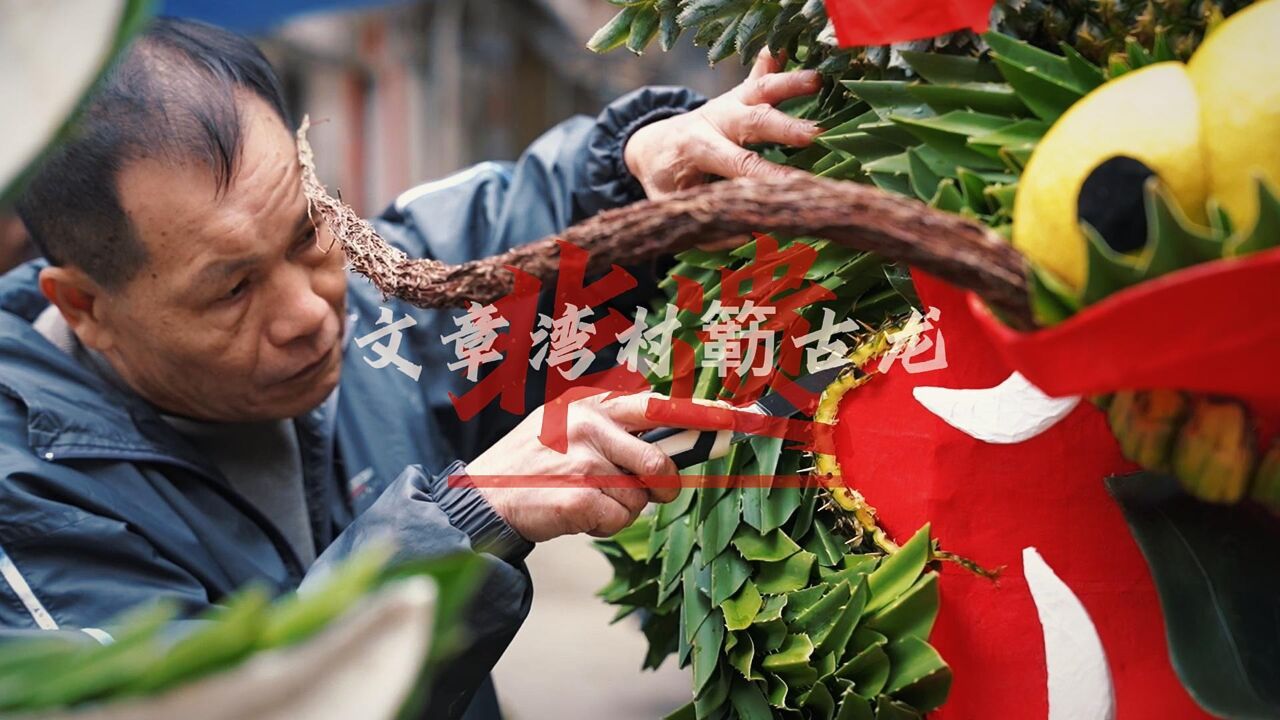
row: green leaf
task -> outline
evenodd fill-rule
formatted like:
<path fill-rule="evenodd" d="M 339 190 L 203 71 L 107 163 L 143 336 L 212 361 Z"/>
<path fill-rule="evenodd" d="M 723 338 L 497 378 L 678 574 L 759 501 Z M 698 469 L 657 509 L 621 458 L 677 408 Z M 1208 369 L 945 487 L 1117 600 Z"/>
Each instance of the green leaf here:
<path fill-rule="evenodd" d="M 754 641 L 749 633 L 743 632 L 732 635 L 736 638 L 735 646 L 728 652 L 728 660 L 731 666 L 735 668 L 745 680 L 763 680 L 764 676 L 758 673 L 754 667 Z"/>
<path fill-rule="evenodd" d="M 684 517 L 691 506 L 695 495 L 695 489 L 691 487 L 686 487 L 679 492 L 675 499 L 670 502 L 658 506 L 655 522 L 655 527 L 661 530 L 677 520 Z"/>
<path fill-rule="evenodd" d="M 802 502 L 803 498 L 802 489 L 794 487 L 772 489 L 761 503 L 761 527 L 759 528 L 762 533 L 768 533 L 782 526 L 791 518 Z"/>
<path fill-rule="evenodd" d="M 1072 46 L 1066 43 L 1061 43 L 1059 47 L 1067 61 L 1072 74 L 1081 88 L 1087 93 L 1099 87 L 1107 81 L 1106 75 L 1101 68 L 1087 59 Z"/>
<path fill-rule="evenodd" d="M 679 24 L 684 27 L 702 26 L 712 20 L 728 17 L 737 13 L 747 5 L 747 0 L 694 0 L 685 3 L 678 17 Z"/>
<path fill-rule="evenodd" d="M 969 147 L 968 142 L 971 137 L 985 136 L 1014 124 L 1009 118 L 975 112 L 955 110 L 932 118 L 901 118 L 895 115 L 891 118 L 927 144 L 928 148 L 943 155 L 953 165 L 960 165 L 973 169 L 999 170 L 1004 168 L 1003 163 Z"/>
<path fill-rule="evenodd" d="M 787 532 L 790 537 L 803 537 L 811 529 L 818 505 L 819 489 L 813 486 L 808 486 L 800 489 L 800 504 L 791 519 L 791 524 Z"/>
<path fill-rule="evenodd" d="M 799 615 L 805 612 L 821 599 L 828 590 L 826 584 L 815 584 L 802 589 L 790 592 L 786 595 L 787 601 L 782 614 L 783 619 L 791 626 Z"/>
<path fill-rule="evenodd" d="M 0 710 L 24 709 L 29 711 L 72 705 L 126 686 L 150 668 L 164 655 L 157 640 L 164 626 L 176 618 L 176 608 L 172 603 L 158 602 L 129 610 L 113 631 L 115 641 L 108 645 L 89 645 L 69 658 L 65 665 L 39 676 L 25 675 L 26 683 L 20 687 L 7 687 L 5 695 L 0 698 Z"/>
<path fill-rule="evenodd" d="M 713 606 L 720 606 L 741 589 L 751 574 L 751 568 L 746 561 L 741 558 L 733 548 L 726 548 L 711 564 L 712 573 L 711 586 L 711 601 Z"/>
<path fill-rule="evenodd" d="M 950 669 L 931 645 L 916 636 L 908 636 L 885 646 L 891 669 L 885 691 L 922 712 L 927 712 L 941 706 L 948 694 L 952 678 Z"/>
<path fill-rule="evenodd" d="M 682 587 L 683 596 L 681 607 L 683 637 L 687 643 L 692 643 L 696 634 L 712 612 L 712 607 L 708 596 L 701 592 L 696 585 L 696 562 L 692 562 L 686 566 L 683 574 Z"/>
<path fill-rule="evenodd" d="M 873 697 L 883 690 L 888 680 L 890 672 L 890 662 L 884 648 L 888 643 L 883 641 L 874 643 L 857 653 L 852 659 L 836 670 L 836 676 L 853 681 L 858 694 L 868 698 Z"/>
<path fill-rule="evenodd" d="M 722 607 L 724 614 L 727 629 L 733 631 L 746 629 L 754 622 L 763 605 L 763 600 L 761 595 L 753 582 L 747 580 L 736 594 L 731 598 L 725 601 Z"/>
<path fill-rule="evenodd" d="M 817 557 L 811 553 L 803 550 L 780 562 L 759 564 L 755 580 L 759 591 L 766 594 L 774 594 L 794 591 L 808 586 L 810 574 Z"/>
<path fill-rule="evenodd" d="M 744 60 L 755 61 L 754 53 L 748 54 L 752 40 L 763 35 L 773 19 L 773 14 L 777 12 L 778 7 L 770 3 L 757 2 L 744 14 L 739 24 L 735 38 L 735 47 L 739 53 L 744 54 Z"/>
<path fill-rule="evenodd" d="M 1000 62 L 1031 72 L 1044 81 L 1078 96 L 1085 94 L 1092 88 L 1078 78 L 1072 70 L 1070 62 L 1065 58 L 1041 49 L 1002 33 L 988 32 L 982 36 L 990 47 L 1002 75 L 1009 79 Z"/>
<path fill-rule="evenodd" d="M 939 606 L 938 581 L 938 572 L 927 572 L 912 587 L 891 603 L 867 618 L 867 627 L 895 639 L 910 636 L 927 639 L 935 622 Z"/>
<path fill-rule="evenodd" d="M 984 134 L 973 135 L 968 140 L 968 146 L 974 150 L 993 158 L 1003 160 L 1001 150 L 1018 149 L 1032 150 L 1048 130 L 1048 124 L 1038 120 L 1021 120 Z"/>
<path fill-rule="evenodd" d="M 642 666 L 643 669 L 657 669 L 669 654 L 678 650 L 679 614 L 672 612 L 667 614 L 653 613 L 649 614 L 641 623 L 641 629 L 649 643 L 649 647 Z"/>
<path fill-rule="evenodd" d="M 692 668 L 693 686 L 695 694 L 701 694 L 717 668 L 725 635 L 725 627 L 718 613 L 713 613 L 701 626 L 695 634 L 692 644 Z"/>
<path fill-rule="evenodd" d="M 649 558 L 648 542 L 652 518 L 645 516 L 640 518 L 634 523 L 616 534 L 611 538 L 631 559 L 637 562 L 646 562 Z"/>
<path fill-rule="evenodd" d="M 734 536 L 741 521 L 740 503 L 742 494 L 736 489 L 730 489 L 725 496 L 713 506 L 710 513 L 698 528 L 698 538 L 705 557 L 715 558 L 728 546 Z"/>
<path fill-rule="evenodd" d="M 763 660 L 761 665 L 763 669 L 782 675 L 801 673 L 810 669 L 810 659 L 813 653 L 814 645 L 806 634 L 801 633 L 789 635 L 779 650 L 766 656 Z"/>
<path fill-rule="evenodd" d="M 751 632 L 756 642 L 755 646 L 762 652 L 773 652 L 780 648 L 788 635 L 788 629 L 785 623 L 781 619 L 762 622 L 758 620 L 752 627 Z"/>
<path fill-rule="evenodd" d="M 872 572 L 877 566 L 882 556 L 871 554 L 847 554 L 842 558 L 839 568 L 835 570 L 824 568 L 820 569 L 821 580 L 830 584 L 835 584 L 846 579 L 850 580 L 851 586 L 855 584 L 859 578 Z"/>
<path fill-rule="evenodd" d="M 1184 685 L 1201 706 L 1214 715 L 1225 717 L 1280 717 L 1280 645 L 1280 614 L 1275 611 L 1274 598 L 1280 598 L 1280 575 L 1265 568 L 1274 568 L 1274 549 L 1280 546 L 1280 523 L 1260 509 L 1246 504 L 1227 506 L 1199 503 L 1183 493 L 1174 477 L 1147 472 L 1106 479 L 1107 489 L 1120 505 L 1150 569 L 1160 599 L 1173 666 Z"/>
<path fill-rule="evenodd" d="M 660 3 L 659 40 L 660 48 L 665 52 L 669 52 L 675 45 L 683 30 L 678 21 L 678 16 L 674 0 L 668 3 Z"/>
<path fill-rule="evenodd" d="M 723 671 L 717 666 L 713 677 L 705 686 L 702 692 L 696 696 L 694 701 L 695 715 L 698 720 L 722 720 L 727 714 L 726 704 L 728 700 L 731 676 Z"/>
<path fill-rule="evenodd" d="M 977 82 L 1000 82 L 1002 78 L 997 69 L 987 62 L 980 61 L 978 58 L 932 52 L 900 51 L 900 55 L 910 68 L 930 83 L 942 85 Z"/>
<path fill-rule="evenodd" d="M 783 439 L 767 437 L 755 436 L 748 441 L 758 463 L 757 472 L 761 475 L 774 475 L 782 452 Z"/>
<path fill-rule="evenodd" d="M 635 54 L 640 55 L 658 32 L 659 14 L 655 6 L 641 6 L 641 10 L 633 20 L 631 24 L 629 33 L 626 43 L 627 48 Z"/>
<path fill-rule="evenodd" d="M 921 715 L 909 705 L 895 700 L 887 696 L 881 696 L 877 698 L 875 720 L 921 720 Z"/>
<path fill-rule="evenodd" d="M 689 561 L 694 545 L 694 532 L 692 528 L 692 518 L 687 516 L 671 525 L 669 536 L 662 559 L 659 577 L 659 585 L 660 591 L 658 601 L 662 601 L 667 593 L 668 588 L 674 587 Z"/>
<path fill-rule="evenodd" d="M 1079 309 L 1080 301 L 1068 287 L 1051 273 L 1032 264 L 1028 287 L 1032 313 L 1037 325 L 1043 327 L 1052 326 L 1072 315 Z"/>
<path fill-rule="evenodd" d="M 1172 195 L 1157 182 L 1148 182 L 1145 191 L 1145 211 L 1148 219 L 1149 237 L 1144 258 L 1143 280 L 1151 279 L 1199 263 L 1211 261 L 1223 257 L 1224 246 L 1220 240 L 1213 237 L 1208 230 L 1195 227 L 1183 212 Z"/>
<path fill-rule="evenodd" d="M 841 695 L 839 708 L 835 720 L 874 720 L 873 711 L 869 700 L 856 694 L 854 686 L 849 688 Z"/>
<path fill-rule="evenodd" d="M 593 52 L 604 53 L 615 49 L 627 41 L 631 28 L 632 23 L 639 14 L 642 8 L 641 6 L 626 6 L 587 41 L 587 48 Z"/>
<path fill-rule="evenodd" d="M 831 654 L 838 658 L 843 655 L 857 626 L 869 595 L 866 582 L 859 579 L 854 586 L 853 592 L 849 601 L 840 612 L 837 620 L 823 637 L 816 638 L 818 652 L 824 654 Z"/>
<path fill-rule="evenodd" d="M 941 113 L 959 110 L 967 110 L 1009 117 L 1031 115 L 1029 110 L 1009 85 L 1002 83 L 967 83 L 943 85 L 914 85 L 910 87 L 912 94 L 924 101 L 936 112 Z"/>
<path fill-rule="evenodd" d="M 909 84 L 904 82 L 887 81 L 857 80 L 841 82 L 853 95 L 869 104 L 881 119 L 888 120 L 891 115 L 903 118 L 920 118 L 929 117 L 935 114 L 927 104 L 911 93 Z"/>
<path fill-rule="evenodd" d="M 825 684 L 819 682 L 810 689 L 802 702 L 802 706 L 809 712 L 809 716 L 818 720 L 833 720 L 835 712 L 835 702 Z"/>
<path fill-rule="evenodd" d="M 741 23 L 741 16 L 729 21 L 722 33 L 711 45 L 708 51 L 708 62 L 712 65 L 728 57 L 734 53 L 738 28 Z"/>
<path fill-rule="evenodd" d="M 787 708 L 789 699 L 790 689 L 787 683 L 781 678 L 771 674 L 767 679 L 767 694 L 770 705 L 777 708 Z"/>
<path fill-rule="evenodd" d="M 853 594 L 847 582 L 833 587 L 820 600 L 798 616 L 792 625 L 797 629 L 806 633 L 816 643 L 820 643 L 832 630 L 841 618 L 841 610 L 849 604 Z"/>
<path fill-rule="evenodd" d="M 844 556 L 844 546 L 826 527 L 823 523 L 818 523 L 813 527 L 804 548 L 815 554 L 819 565 L 830 568 L 838 565 Z"/>
<path fill-rule="evenodd" d="M 1258 215 L 1253 229 L 1247 233 L 1240 233 L 1238 237 L 1228 241 L 1227 256 L 1238 257 L 1276 247 L 1280 242 L 1280 199 L 1260 176 L 1256 180 L 1258 199 Z"/>
<path fill-rule="evenodd" d="M 871 594 L 865 612 L 872 613 L 886 606 L 913 585 L 920 574 L 929 558 L 930 545 L 929 524 L 926 524 L 905 544 L 895 553 L 886 557 L 877 569 L 868 576 L 869 589 Z"/>
<path fill-rule="evenodd" d="M 125 693 L 149 694 L 235 663 L 251 652 L 265 620 L 270 597 L 261 587 L 253 587 L 237 593 L 209 617 L 209 623 L 186 635 L 165 652 L 164 656 L 126 686 Z"/>
<path fill-rule="evenodd" d="M 780 619 L 788 601 L 788 595 L 773 595 L 765 598 L 763 606 L 754 621 L 756 623 L 762 623 Z"/>
<path fill-rule="evenodd" d="M 1139 259 L 1114 251 L 1089 223 L 1081 222 L 1081 230 L 1086 240 L 1086 261 L 1087 271 L 1084 288 L 1080 291 L 1081 305 L 1088 305 L 1098 301 L 1122 289 L 1141 282 L 1142 270 Z"/>
<path fill-rule="evenodd" d="M 763 692 L 753 683 L 742 681 L 734 681 L 730 691 L 730 700 L 740 720 L 772 720 L 773 715 Z"/>
<path fill-rule="evenodd" d="M 861 163 L 865 163 L 902 152 L 903 145 L 863 131 L 856 131 L 843 134 L 831 134 L 819 136 L 816 140 L 817 143 L 832 150 L 847 154 Z M 834 165 L 834 163 L 825 167 L 814 166 L 814 172 L 820 172 Z"/>
<path fill-rule="evenodd" d="M 912 149 L 907 151 L 908 165 L 908 173 L 912 190 L 918 199 L 927 202 L 937 194 L 940 178 L 925 162 L 918 151 Z"/>
<path fill-rule="evenodd" d="M 1009 62 L 998 56 L 992 56 L 1009 83 L 1017 92 L 1021 100 L 1037 116 L 1047 122 L 1055 122 L 1070 106 L 1083 97 L 1081 93 L 1064 88 L 1033 68 L 1025 68 Z"/>
<path fill-rule="evenodd" d="M 936 194 L 928 201 L 932 207 L 959 214 L 966 205 L 962 194 L 957 188 L 955 179 L 947 178 L 940 183 Z"/>
<path fill-rule="evenodd" d="M 741 527 L 732 542 L 746 560 L 757 562 L 775 562 L 785 560 L 801 550 L 800 546 L 780 530 L 775 530 L 767 534 L 762 535 L 747 527 Z"/>

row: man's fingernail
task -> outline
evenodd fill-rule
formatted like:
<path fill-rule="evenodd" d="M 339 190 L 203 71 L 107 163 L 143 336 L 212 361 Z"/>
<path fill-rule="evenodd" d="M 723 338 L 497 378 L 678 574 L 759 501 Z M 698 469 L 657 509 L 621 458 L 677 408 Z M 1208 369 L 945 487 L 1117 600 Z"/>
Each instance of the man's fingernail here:
<path fill-rule="evenodd" d="M 801 71 L 804 81 L 809 84 L 817 84 L 821 82 L 821 74 L 814 70 L 807 70 Z"/>

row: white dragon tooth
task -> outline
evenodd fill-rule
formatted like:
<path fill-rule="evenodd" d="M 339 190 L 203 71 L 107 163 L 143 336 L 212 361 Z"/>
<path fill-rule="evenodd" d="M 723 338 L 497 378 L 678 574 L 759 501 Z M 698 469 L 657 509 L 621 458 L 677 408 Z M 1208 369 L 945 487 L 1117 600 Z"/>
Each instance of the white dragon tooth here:
<path fill-rule="evenodd" d="M 995 444 L 1013 444 L 1023 442 L 1048 430 L 1070 413 L 1082 399 L 1078 396 L 1051 398 L 1019 373 L 1014 372 L 996 387 L 975 389 L 957 389 L 923 386 L 913 388 L 913 396 L 924 407 L 958 430 L 980 441 Z"/>
<path fill-rule="evenodd" d="M 1044 636 L 1048 692 L 1048 720 L 1115 720 L 1114 689 L 1104 648 L 1094 625 L 1082 603 L 1066 583 L 1057 576 L 1034 547 L 1023 548 L 1023 571 L 1039 616 Z"/>

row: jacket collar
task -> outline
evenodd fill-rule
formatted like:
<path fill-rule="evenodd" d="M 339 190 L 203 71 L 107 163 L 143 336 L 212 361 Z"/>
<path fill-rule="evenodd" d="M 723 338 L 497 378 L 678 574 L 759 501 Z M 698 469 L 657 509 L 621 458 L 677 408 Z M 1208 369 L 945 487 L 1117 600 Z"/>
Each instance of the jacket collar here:
<path fill-rule="evenodd" d="M 16 399 L 27 409 L 28 440 L 34 454 L 46 460 L 77 459 L 150 459 L 184 466 L 206 475 L 213 474 L 188 445 L 140 396 L 113 386 L 48 341 L 31 326 L 34 320 L 49 304 L 38 291 L 37 276 L 45 261 L 32 261 L 0 277 L 0 391 Z"/>

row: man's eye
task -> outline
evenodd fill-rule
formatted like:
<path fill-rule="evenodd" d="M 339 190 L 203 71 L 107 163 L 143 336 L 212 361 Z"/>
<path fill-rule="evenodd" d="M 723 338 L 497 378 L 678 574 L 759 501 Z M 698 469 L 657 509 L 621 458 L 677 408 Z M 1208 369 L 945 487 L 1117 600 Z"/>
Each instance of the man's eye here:
<path fill-rule="evenodd" d="M 247 290 L 249 286 L 249 280 L 246 278 L 239 281 L 224 297 L 226 299 L 234 299 L 244 294 Z"/>

